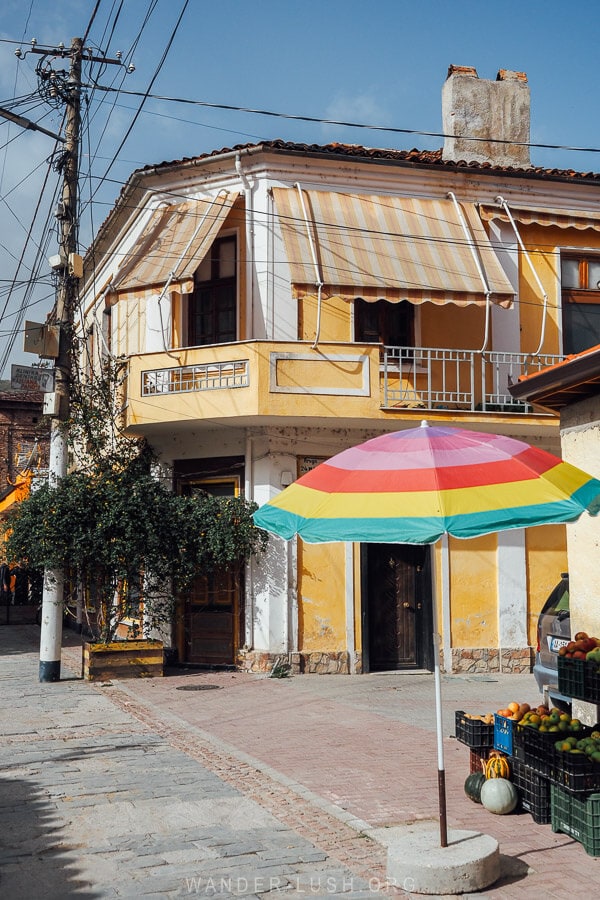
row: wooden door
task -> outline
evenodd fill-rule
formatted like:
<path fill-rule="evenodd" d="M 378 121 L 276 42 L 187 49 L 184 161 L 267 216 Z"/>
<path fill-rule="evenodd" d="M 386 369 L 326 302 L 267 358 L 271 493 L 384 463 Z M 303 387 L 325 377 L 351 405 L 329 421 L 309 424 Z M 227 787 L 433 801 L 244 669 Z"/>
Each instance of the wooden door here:
<path fill-rule="evenodd" d="M 179 657 L 185 663 L 202 666 L 235 666 L 238 651 L 241 644 L 241 625 L 243 618 L 243 596 L 242 577 L 240 573 L 217 571 L 197 576 L 189 593 L 183 600 L 182 626 L 179 630 L 177 641 Z M 215 476 L 198 479 L 188 479 L 182 492 L 189 494 L 202 490 L 215 496 L 228 497 L 238 496 L 240 491 L 240 476 Z"/>
<path fill-rule="evenodd" d="M 216 572 L 206 576 L 198 576 L 185 606 L 185 662 L 196 665 L 234 665 L 239 642 L 236 638 L 239 620 L 239 586 L 233 574 Z"/>
<path fill-rule="evenodd" d="M 367 671 L 384 671 L 430 667 L 431 656 L 431 591 L 429 571 L 429 548 L 417 545 L 365 544 L 363 550 L 363 643 Z"/>

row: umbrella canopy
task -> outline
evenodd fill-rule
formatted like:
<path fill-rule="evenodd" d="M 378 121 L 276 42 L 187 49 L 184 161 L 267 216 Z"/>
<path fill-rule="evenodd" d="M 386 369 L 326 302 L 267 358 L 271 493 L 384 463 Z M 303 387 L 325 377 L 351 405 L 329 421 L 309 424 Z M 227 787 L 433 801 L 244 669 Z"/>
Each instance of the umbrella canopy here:
<path fill-rule="evenodd" d="M 431 426 L 425 421 L 420 427 L 382 435 L 337 454 L 297 480 L 254 514 L 255 524 L 288 540 L 297 534 L 308 543 L 343 541 L 428 544 L 436 541 L 445 533 L 464 539 L 507 529 L 574 521 L 587 509 L 592 515 L 600 511 L 600 481 L 545 451 L 514 438 L 443 426 Z"/>

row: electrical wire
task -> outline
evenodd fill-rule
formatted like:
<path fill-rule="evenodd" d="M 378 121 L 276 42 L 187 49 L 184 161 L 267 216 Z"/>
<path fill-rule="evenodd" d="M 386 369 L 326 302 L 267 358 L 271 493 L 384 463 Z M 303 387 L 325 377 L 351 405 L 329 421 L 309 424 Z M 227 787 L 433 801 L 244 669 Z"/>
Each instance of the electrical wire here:
<path fill-rule="evenodd" d="M 218 103 L 127 90 L 122 90 L 121 94 L 131 96 L 143 96 L 144 100 L 153 99 L 165 102 L 170 102 L 196 106 L 206 108 L 245 113 L 260 116 L 277 118 L 287 120 L 307 122 L 322 125 L 329 125 L 397 134 L 410 134 L 418 136 L 442 138 L 450 138 L 456 136 L 441 132 L 427 131 L 398 127 L 339 120 L 246 107 L 230 104 Z M 505 139 L 496 139 L 488 137 L 463 136 L 470 141 L 517 146 L 533 148 L 561 150 L 579 152 L 600 153 L 600 148 L 531 142 L 521 142 Z M 99 90 L 110 92 L 113 88 L 97 85 Z"/>
<path fill-rule="evenodd" d="M 183 4 L 162 56 L 150 81 L 149 86 L 145 92 L 141 92 L 136 95 L 142 97 L 142 101 L 122 139 L 111 161 L 105 171 L 105 176 L 109 173 L 117 159 L 120 152 L 131 133 L 141 113 L 147 98 L 150 94 L 151 89 L 161 71 L 180 26 L 181 22 L 189 4 L 189 0 L 184 0 Z M 95 86 L 101 91 L 101 86 Z"/>

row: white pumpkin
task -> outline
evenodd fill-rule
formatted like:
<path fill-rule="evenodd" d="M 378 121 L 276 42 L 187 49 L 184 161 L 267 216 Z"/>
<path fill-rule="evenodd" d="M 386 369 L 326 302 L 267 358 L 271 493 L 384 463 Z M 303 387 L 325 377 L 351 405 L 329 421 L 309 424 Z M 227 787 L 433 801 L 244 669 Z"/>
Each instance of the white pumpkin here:
<path fill-rule="evenodd" d="M 518 792 L 514 784 L 509 780 L 502 778 L 493 778 L 488 780 L 482 785 L 481 792 L 481 803 L 486 809 L 492 813 L 500 815 L 508 814 L 514 810 L 518 801 Z"/>

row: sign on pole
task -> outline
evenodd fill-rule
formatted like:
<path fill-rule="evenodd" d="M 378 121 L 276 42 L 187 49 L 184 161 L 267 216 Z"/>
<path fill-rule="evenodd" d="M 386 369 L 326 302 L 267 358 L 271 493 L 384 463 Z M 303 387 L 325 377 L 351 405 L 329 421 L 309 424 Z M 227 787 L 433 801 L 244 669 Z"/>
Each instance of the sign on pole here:
<path fill-rule="evenodd" d="M 23 366 L 13 364 L 11 367 L 11 388 L 17 390 L 22 390 L 46 392 L 51 392 L 54 388 L 54 370 Z"/>

